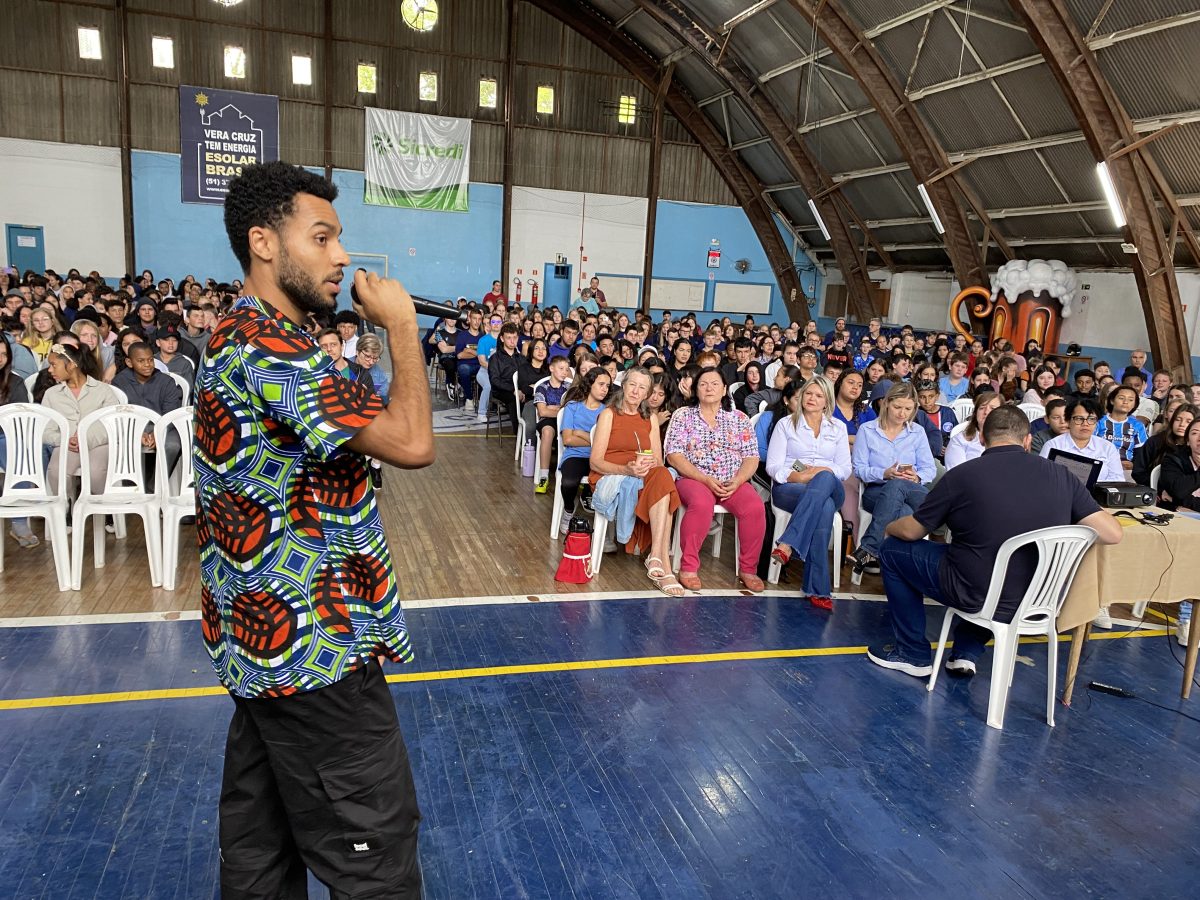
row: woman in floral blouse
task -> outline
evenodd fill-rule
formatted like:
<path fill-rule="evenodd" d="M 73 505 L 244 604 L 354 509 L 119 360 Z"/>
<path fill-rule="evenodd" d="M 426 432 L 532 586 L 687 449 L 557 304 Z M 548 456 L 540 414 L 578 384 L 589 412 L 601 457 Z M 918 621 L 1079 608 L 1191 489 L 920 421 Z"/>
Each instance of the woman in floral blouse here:
<path fill-rule="evenodd" d="M 708 367 L 696 377 L 691 402 L 672 415 L 664 446 L 667 461 L 679 474 L 675 485 L 685 510 L 680 530 L 681 555 L 679 582 L 690 590 L 700 590 L 699 549 L 713 521 L 715 505 L 719 504 L 735 517 L 740 551 L 737 563 L 738 579 L 749 590 L 760 593 L 765 587 L 756 573 L 765 532 L 765 511 L 762 501 L 749 483 L 758 466 L 757 443 L 747 415 L 731 408 L 724 377 L 718 369 Z"/>

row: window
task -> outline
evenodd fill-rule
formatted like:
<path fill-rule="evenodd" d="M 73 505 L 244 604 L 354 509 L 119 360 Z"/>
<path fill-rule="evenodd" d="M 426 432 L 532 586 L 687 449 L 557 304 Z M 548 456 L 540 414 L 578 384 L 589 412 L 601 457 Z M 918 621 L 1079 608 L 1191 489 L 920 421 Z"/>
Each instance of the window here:
<path fill-rule="evenodd" d="M 479 84 L 479 106 L 482 108 L 495 109 L 497 105 L 498 92 L 496 79 L 492 78 L 481 78 Z"/>
<path fill-rule="evenodd" d="M 224 72 L 226 77 L 240 79 L 245 77 L 246 57 L 244 49 L 240 47 L 232 46 L 226 46 L 224 49 Z"/>
<path fill-rule="evenodd" d="M 376 93 L 377 87 L 377 81 L 376 66 L 372 64 L 359 63 L 357 67 L 357 83 L 359 92 L 372 94 Z"/>
<path fill-rule="evenodd" d="M 81 58 L 98 60 L 102 58 L 100 29 L 91 27 L 79 27 L 78 35 L 79 54 Z"/>
<path fill-rule="evenodd" d="M 637 102 L 635 97 L 631 95 L 621 95 L 618 108 L 618 119 L 619 123 L 627 125 L 635 123 L 637 115 Z"/>
<path fill-rule="evenodd" d="M 421 72 L 419 76 L 419 99 L 422 101 L 436 101 L 438 97 L 438 77 L 436 72 Z"/>
<path fill-rule="evenodd" d="M 302 85 L 312 85 L 312 62 L 310 56 L 294 55 L 291 57 L 292 65 L 292 78 L 293 84 Z"/>
<path fill-rule="evenodd" d="M 172 69 L 174 65 L 173 38 L 167 37 L 152 37 L 152 63 L 154 67 Z"/>
<path fill-rule="evenodd" d="M 401 0 L 401 11 L 402 17 L 407 25 L 414 30 L 428 32 L 434 28 L 438 19 L 438 5 L 436 0 Z"/>
<path fill-rule="evenodd" d="M 540 85 L 537 87 L 536 100 L 536 113 L 544 115 L 552 115 L 554 111 L 554 90 L 553 86 L 547 85 Z"/>

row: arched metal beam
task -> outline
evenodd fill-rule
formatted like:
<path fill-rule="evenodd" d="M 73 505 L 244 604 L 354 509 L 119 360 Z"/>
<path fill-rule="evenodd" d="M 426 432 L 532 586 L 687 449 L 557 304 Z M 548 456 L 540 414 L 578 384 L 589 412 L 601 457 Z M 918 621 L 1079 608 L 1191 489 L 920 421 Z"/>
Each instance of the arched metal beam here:
<path fill-rule="evenodd" d="M 923 184 L 944 227 L 944 244 L 956 276 L 962 286 L 989 285 L 986 263 L 986 250 L 973 236 L 965 210 L 954 195 L 953 186 L 957 186 L 963 197 L 984 222 L 986 232 L 994 236 L 1000 233 L 991 225 L 981 204 L 956 175 L 947 173 L 951 166 L 944 150 L 936 140 L 871 41 L 835 0 L 789 0 L 790 5 L 802 15 L 853 76 L 890 132 L 918 182 Z"/>
<path fill-rule="evenodd" d="M 1137 281 L 1155 365 L 1169 369 L 1180 367 L 1191 381 L 1190 349 L 1173 261 L 1173 247 L 1184 215 L 1157 165 L 1145 148 L 1130 148 L 1139 139 L 1133 123 L 1100 70 L 1094 54 L 1060 0 L 1009 0 L 1010 5 L 1026 24 L 1029 33 L 1049 65 L 1074 113 L 1097 161 L 1106 161 L 1124 209 L 1126 239 L 1136 247 L 1136 258 L 1130 259 Z M 1170 235 L 1165 232 L 1156 202 L 1156 193 L 1175 218 Z"/>
<path fill-rule="evenodd" d="M 673 0 L 637 0 L 638 6 L 710 68 L 728 87 L 732 93 L 755 117 L 795 179 L 814 202 L 830 236 L 830 244 L 847 286 L 850 312 L 862 322 L 875 315 L 873 299 L 874 287 L 870 280 L 865 254 L 858 247 L 851 226 L 852 215 L 835 198 L 838 186 L 809 154 L 803 143 L 743 67 L 739 66 L 736 55 L 729 48 L 727 40 L 693 19 L 691 13 Z M 884 265 L 890 267 L 890 259 L 885 251 L 879 250 Z M 850 205 L 843 196 L 842 200 L 847 209 Z"/>
<path fill-rule="evenodd" d="M 779 231 L 771 209 L 765 199 L 762 186 L 717 133 L 705 114 L 677 83 L 671 82 L 666 89 L 664 100 L 667 109 L 693 137 L 717 169 L 746 214 L 763 247 L 790 315 L 801 324 L 806 323 L 810 316 L 793 258 Z M 633 76 L 654 96 L 661 89 L 663 72 L 655 60 L 612 22 L 586 3 L 557 0 L 527 0 L 531 5 L 556 18 L 607 53 Z"/>

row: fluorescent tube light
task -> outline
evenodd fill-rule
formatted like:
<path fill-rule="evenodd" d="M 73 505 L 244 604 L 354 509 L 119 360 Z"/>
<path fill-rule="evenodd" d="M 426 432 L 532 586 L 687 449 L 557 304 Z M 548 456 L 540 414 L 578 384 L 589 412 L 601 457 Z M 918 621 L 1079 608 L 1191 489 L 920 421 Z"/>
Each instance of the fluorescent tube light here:
<path fill-rule="evenodd" d="M 818 211 L 815 201 L 809 198 L 808 205 L 825 240 L 830 242 L 830 234 L 824 222 L 822 217 Z"/>
<path fill-rule="evenodd" d="M 1123 228 L 1127 222 L 1113 181 L 1106 162 L 1102 161 L 1096 164 L 1096 172 L 1116 227 Z"/>
<path fill-rule="evenodd" d="M 939 216 L 932 203 L 926 187 L 923 183 L 918 183 L 918 191 L 930 217 L 937 233 L 944 234 L 945 230 L 944 226 Z"/>

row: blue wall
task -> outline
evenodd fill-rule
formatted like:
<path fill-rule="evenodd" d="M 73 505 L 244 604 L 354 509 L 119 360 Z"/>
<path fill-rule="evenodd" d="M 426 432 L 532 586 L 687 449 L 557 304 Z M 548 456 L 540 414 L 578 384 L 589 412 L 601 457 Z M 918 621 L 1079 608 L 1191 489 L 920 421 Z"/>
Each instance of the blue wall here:
<path fill-rule="evenodd" d="M 344 229 L 343 243 L 350 253 L 383 254 L 389 258 L 389 275 L 400 277 L 411 292 L 434 299 L 482 296 L 500 271 L 502 189 L 499 185 L 471 183 L 469 213 L 434 213 L 363 204 L 363 173 L 337 169 L 333 177 L 341 192 L 336 206 Z M 179 156 L 135 150 L 132 161 L 137 267 L 178 281 L 186 274 L 229 281 L 241 274 L 224 232 L 222 206 L 181 203 Z M 658 207 L 654 277 L 706 282 L 705 313 L 697 313 L 702 322 L 722 315 L 712 312 L 716 281 L 772 285 L 772 312 L 757 318 L 785 323 L 789 317 L 765 255 L 751 225 L 741 208 L 660 201 Z M 711 238 L 721 241 L 721 267 L 712 271 L 706 267 L 706 252 Z M 815 271 L 802 274 L 803 288 L 816 297 L 821 286 Z M 742 258 L 750 260 L 750 269 L 742 276 L 732 265 Z"/>

